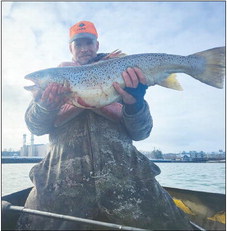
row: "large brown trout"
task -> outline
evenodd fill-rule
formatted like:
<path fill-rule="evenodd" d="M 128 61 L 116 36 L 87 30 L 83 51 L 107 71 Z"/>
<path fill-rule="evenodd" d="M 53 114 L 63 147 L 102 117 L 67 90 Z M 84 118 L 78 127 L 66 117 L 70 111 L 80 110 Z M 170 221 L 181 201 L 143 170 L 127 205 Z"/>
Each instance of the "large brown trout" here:
<path fill-rule="evenodd" d="M 225 47 L 219 47 L 186 56 L 184 56 L 156 53 L 151 53 L 131 55 L 118 58 L 115 58 L 95 63 L 77 67 L 67 67 L 51 68 L 42 70 L 26 75 L 25 78 L 34 82 L 34 86 L 25 87 L 26 90 L 32 91 L 38 88 L 45 89 L 49 83 L 67 84 L 71 88 L 72 92 L 69 98 L 72 104 L 78 107 L 87 108 L 99 108 L 120 100 L 120 96 L 113 87 L 113 82 L 118 82 L 123 88 L 125 85 L 121 73 L 129 67 L 137 67 L 141 69 L 146 77 L 148 86 L 160 85 L 161 86 L 178 90 L 183 90 L 175 77 L 175 73 L 184 73 L 210 86 L 218 88 L 223 88 L 225 69 Z"/>

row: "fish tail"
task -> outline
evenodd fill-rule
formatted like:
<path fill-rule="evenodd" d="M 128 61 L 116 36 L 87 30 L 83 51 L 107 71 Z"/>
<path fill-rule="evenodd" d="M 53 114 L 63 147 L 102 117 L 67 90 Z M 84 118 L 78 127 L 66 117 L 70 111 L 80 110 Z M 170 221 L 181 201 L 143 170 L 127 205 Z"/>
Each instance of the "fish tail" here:
<path fill-rule="evenodd" d="M 193 54 L 193 56 L 201 57 L 206 60 L 205 61 L 205 68 L 202 74 L 193 74 L 192 76 L 204 83 L 217 88 L 223 88 L 225 72 L 225 47 L 217 47 L 219 48 L 215 48 L 200 52 Z"/>

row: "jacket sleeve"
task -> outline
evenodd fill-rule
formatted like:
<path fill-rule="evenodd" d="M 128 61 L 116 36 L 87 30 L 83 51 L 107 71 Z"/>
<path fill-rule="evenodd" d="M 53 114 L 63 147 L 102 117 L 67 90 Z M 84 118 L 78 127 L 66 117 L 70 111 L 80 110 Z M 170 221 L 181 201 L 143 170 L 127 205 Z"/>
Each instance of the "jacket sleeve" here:
<path fill-rule="evenodd" d="M 37 102 L 32 101 L 26 111 L 25 116 L 25 121 L 27 125 L 28 128 L 32 134 L 39 136 L 46 134 L 50 134 L 49 133 L 54 127 L 54 121 L 59 110 L 50 110 L 52 111 L 47 110 L 36 103 Z"/>
<path fill-rule="evenodd" d="M 146 101 L 143 102 L 145 102 L 143 106 L 140 111 L 139 110 L 136 114 L 130 115 L 128 115 L 125 110 L 125 108 L 123 105 L 123 115 L 122 119 L 127 131 L 130 138 L 135 141 L 143 140 L 149 136 L 153 126 L 153 122 L 152 117 L 150 113 L 149 107 Z"/>

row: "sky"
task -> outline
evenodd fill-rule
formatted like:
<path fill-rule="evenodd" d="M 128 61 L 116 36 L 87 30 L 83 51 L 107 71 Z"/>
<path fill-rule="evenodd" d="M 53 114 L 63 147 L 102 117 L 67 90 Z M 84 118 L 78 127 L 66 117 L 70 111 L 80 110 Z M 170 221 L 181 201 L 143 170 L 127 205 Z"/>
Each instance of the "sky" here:
<path fill-rule="evenodd" d="M 69 34 L 69 28 L 77 22 L 83 20 L 93 21 L 98 31 L 100 46 L 99 52 L 109 52 L 119 49 L 128 54 L 151 53 L 164 53 L 182 55 L 189 55 L 204 50 L 225 45 L 225 2 L 220 2 L 2 2 L 2 145 L 2 150 L 6 149 L 19 150 L 23 143 L 23 134 L 27 134 L 27 143 L 30 144 L 30 133 L 25 124 L 24 114 L 33 96 L 22 87 L 31 84 L 23 77 L 29 73 L 46 68 L 55 67 L 62 62 L 71 60 L 71 55 L 68 48 Z M 185 91 L 177 91 L 157 86 L 149 87 L 146 94 L 145 98 L 149 105 L 153 120 L 153 128 L 149 138 L 134 143 L 138 150 L 147 151 L 158 149 L 165 153 L 178 153 L 184 151 L 200 151 L 211 152 L 225 149 L 225 89 L 217 89 L 204 84 L 185 74 L 177 74 L 177 78 Z M 35 144 L 48 143 L 48 135 L 35 136 Z"/>

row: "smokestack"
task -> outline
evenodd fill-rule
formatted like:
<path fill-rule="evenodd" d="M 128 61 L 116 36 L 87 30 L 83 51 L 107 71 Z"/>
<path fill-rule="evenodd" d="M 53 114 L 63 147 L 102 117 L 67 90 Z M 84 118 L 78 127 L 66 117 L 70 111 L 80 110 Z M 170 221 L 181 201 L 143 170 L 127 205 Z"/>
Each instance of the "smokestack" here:
<path fill-rule="evenodd" d="M 31 156 L 34 156 L 34 136 L 31 132 Z"/>
<path fill-rule="evenodd" d="M 23 134 L 23 146 L 26 146 L 26 134 Z"/>
<path fill-rule="evenodd" d="M 31 132 L 31 145 L 34 145 L 34 136 Z"/>

